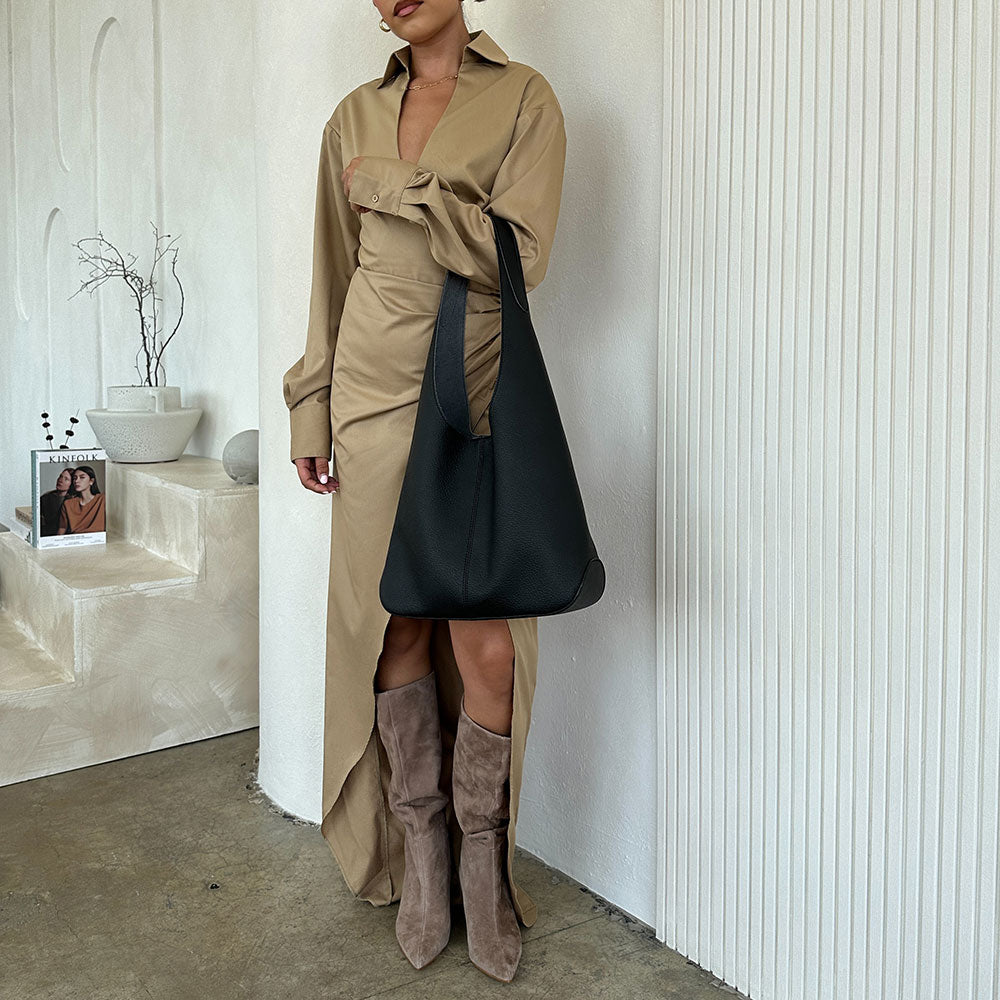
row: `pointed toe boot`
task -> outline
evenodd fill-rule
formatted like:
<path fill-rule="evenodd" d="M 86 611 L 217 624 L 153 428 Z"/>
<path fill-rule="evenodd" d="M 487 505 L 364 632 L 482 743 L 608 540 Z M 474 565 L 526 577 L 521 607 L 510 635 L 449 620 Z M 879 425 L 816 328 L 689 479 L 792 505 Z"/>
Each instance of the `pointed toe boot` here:
<path fill-rule="evenodd" d="M 502 982 L 511 982 L 521 957 L 522 938 L 506 875 L 507 833 L 509 821 L 509 774 L 512 738 L 483 728 L 466 714 L 463 698 L 456 735 L 452 782 L 453 807 L 463 834 L 459 867 L 470 959 L 481 971 Z"/>
<path fill-rule="evenodd" d="M 376 692 L 376 714 L 379 731 L 390 765 L 389 806 L 404 827 L 404 875 L 395 929 L 400 948 L 417 970 L 430 963 L 448 944 L 451 928 L 451 852 L 445 813 L 447 797 L 440 787 L 442 749 L 435 676 L 434 672 L 400 687 Z"/>

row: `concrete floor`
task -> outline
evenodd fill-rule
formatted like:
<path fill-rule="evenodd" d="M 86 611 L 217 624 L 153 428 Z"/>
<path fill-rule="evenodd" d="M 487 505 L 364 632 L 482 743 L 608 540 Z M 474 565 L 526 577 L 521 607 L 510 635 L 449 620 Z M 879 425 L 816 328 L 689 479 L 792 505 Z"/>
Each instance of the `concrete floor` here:
<path fill-rule="evenodd" d="M 540 913 L 534 927 L 523 930 L 523 954 L 513 983 L 496 983 L 469 963 L 462 920 L 456 922 L 448 948 L 423 970 L 412 969 L 394 939 L 395 906 L 377 907 L 352 897 L 317 826 L 283 815 L 261 794 L 255 780 L 258 729 L 250 730 L 0 788 L 0 997 L 4 1000 L 134 1000 L 204 1000 L 301 998 L 439 1000 L 502 994 L 515 997 L 718 1000 L 736 995 L 714 977 L 656 941 L 652 931 L 518 848 L 519 872 Z"/>

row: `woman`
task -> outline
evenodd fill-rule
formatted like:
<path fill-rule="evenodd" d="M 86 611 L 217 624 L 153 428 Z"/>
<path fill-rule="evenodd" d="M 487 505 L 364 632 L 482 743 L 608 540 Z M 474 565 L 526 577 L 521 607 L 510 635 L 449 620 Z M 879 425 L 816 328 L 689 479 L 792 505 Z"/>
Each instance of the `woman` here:
<path fill-rule="evenodd" d="M 379 602 L 379 586 L 411 439 L 426 358 L 447 270 L 467 276 L 466 375 L 473 431 L 488 434 L 488 404 L 498 369 L 501 325 L 498 264 L 491 213 L 514 226 L 529 291 L 544 277 L 556 228 L 566 145 L 562 110 L 548 81 L 532 67 L 511 60 L 484 30 L 469 34 L 460 0 L 373 0 L 382 27 L 410 43 L 392 53 L 383 75 L 354 89 L 337 105 L 323 131 L 316 202 L 312 288 L 304 355 L 284 374 L 283 388 L 291 425 L 291 456 L 305 489 L 333 495 L 327 620 L 323 832 L 354 895 L 379 906 L 400 900 L 395 933 L 405 955 L 417 969 L 429 963 L 449 942 L 451 901 L 463 903 L 470 959 L 493 979 L 511 980 L 521 954 L 520 926 L 534 924 L 537 906 L 512 877 L 517 809 L 537 666 L 537 619 L 437 622 L 390 615 Z"/>
<path fill-rule="evenodd" d="M 87 464 L 73 469 L 73 493 L 65 499 L 60 511 L 58 534 L 72 534 L 102 532 L 106 531 L 105 518 L 105 496 L 100 490 L 94 469 Z"/>
<path fill-rule="evenodd" d="M 44 536 L 54 535 L 58 532 L 60 514 L 64 502 L 72 493 L 74 469 L 70 467 L 64 467 L 59 473 L 54 488 L 42 494 L 39 499 L 39 505 L 41 521 L 40 534 Z"/>

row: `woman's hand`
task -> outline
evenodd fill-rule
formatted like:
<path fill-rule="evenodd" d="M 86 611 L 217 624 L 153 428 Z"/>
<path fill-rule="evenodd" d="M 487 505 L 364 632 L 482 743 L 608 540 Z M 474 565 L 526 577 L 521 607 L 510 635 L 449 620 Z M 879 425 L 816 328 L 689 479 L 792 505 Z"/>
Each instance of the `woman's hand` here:
<path fill-rule="evenodd" d="M 355 156 L 348 164 L 346 168 L 342 171 L 341 178 L 345 196 L 349 198 L 350 194 L 350 187 L 352 183 L 355 169 L 363 158 L 362 156 Z M 350 203 L 350 207 L 359 214 L 370 211 L 370 208 Z"/>
<path fill-rule="evenodd" d="M 329 460 L 324 457 L 295 458 L 294 461 L 302 486 L 312 491 L 323 494 L 339 491 L 339 480 L 333 477 L 329 477 Z"/>

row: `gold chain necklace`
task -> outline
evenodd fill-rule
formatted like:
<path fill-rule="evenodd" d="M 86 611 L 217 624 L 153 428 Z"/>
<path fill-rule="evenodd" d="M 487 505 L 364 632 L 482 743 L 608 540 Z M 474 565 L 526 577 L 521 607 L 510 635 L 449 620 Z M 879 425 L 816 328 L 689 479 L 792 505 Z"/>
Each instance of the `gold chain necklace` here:
<path fill-rule="evenodd" d="M 407 90 L 426 89 L 424 88 L 435 86 L 440 83 L 450 79 L 458 79 L 458 73 L 445 77 L 432 83 L 426 84 L 411 85 L 406 88 Z"/>

